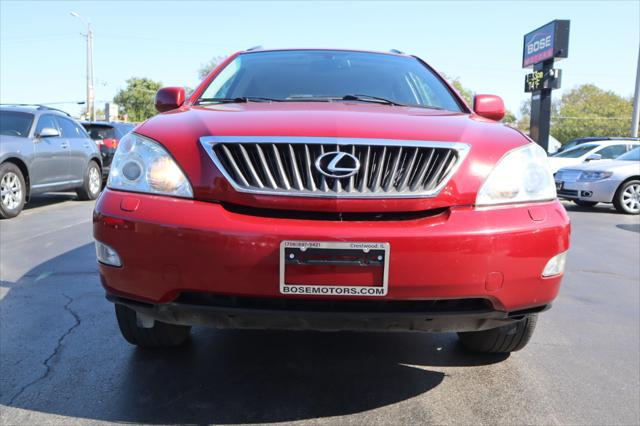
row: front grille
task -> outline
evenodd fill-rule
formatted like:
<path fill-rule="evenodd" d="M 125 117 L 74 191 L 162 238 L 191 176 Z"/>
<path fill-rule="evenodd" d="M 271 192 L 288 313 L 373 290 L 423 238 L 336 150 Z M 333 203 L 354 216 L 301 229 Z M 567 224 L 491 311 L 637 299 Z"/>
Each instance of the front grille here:
<path fill-rule="evenodd" d="M 222 207 L 231 212 L 246 215 L 279 219 L 307 220 L 326 221 L 337 221 L 341 222 L 350 221 L 405 221 L 422 219 L 442 215 L 444 221 L 447 215 L 449 208 L 439 208 L 426 210 L 402 212 L 338 212 L 274 209 L 266 209 L 227 203 L 221 203 Z"/>
<path fill-rule="evenodd" d="M 563 190 L 558 190 L 557 193 L 558 196 L 572 196 L 576 197 L 578 196 L 578 192 L 577 190 L 561 189 Z"/>
<path fill-rule="evenodd" d="M 564 181 L 573 182 L 577 181 L 577 180 L 582 172 L 579 170 L 565 169 L 557 172 L 554 176 L 555 180 L 558 181 Z"/>
<path fill-rule="evenodd" d="M 399 197 L 433 196 L 445 185 L 468 151 L 468 145 L 457 143 L 343 138 L 273 137 L 205 137 L 201 139 L 204 148 L 231 184 L 239 191 L 269 194 L 328 197 Z M 333 152 L 348 153 L 359 161 L 353 163 L 351 168 L 358 171 L 351 176 L 339 177 L 328 176 L 320 171 L 316 163 L 322 155 Z"/>

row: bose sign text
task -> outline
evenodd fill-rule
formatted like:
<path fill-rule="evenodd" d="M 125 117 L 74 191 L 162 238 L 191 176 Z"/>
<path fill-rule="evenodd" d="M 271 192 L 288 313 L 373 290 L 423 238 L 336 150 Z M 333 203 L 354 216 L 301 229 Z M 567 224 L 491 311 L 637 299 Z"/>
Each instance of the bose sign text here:
<path fill-rule="evenodd" d="M 529 33 L 524 36 L 523 61 L 523 68 L 554 58 L 566 58 L 568 55 L 568 46 L 569 24 L 569 20 L 555 20 Z"/>

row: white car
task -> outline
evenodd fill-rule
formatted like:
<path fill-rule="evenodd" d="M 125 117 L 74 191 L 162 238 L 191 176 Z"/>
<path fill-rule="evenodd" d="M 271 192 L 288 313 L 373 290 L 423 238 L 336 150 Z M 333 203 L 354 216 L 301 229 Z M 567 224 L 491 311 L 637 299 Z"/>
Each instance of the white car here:
<path fill-rule="evenodd" d="M 605 203 L 612 203 L 619 212 L 629 214 L 640 214 L 640 146 L 613 160 L 596 162 L 560 169 L 555 175 L 557 193 L 559 197 L 572 200 L 578 205 L 588 207 L 594 206 L 600 202 Z"/>
<path fill-rule="evenodd" d="M 614 159 L 634 148 L 640 146 L 640 142 L 625 140 L 608 140 L 604 141 L 592 142 L 579 145 L 571 149 L 553 155 L 548 158 L 551 170 L 554 174 L 561 168 L 575 166 L 583 164 L 583 163 Z"/>
<path fill-rule="evenodd" d="M 549 154 L 553 154 L 557 152 L 561 147 L 562 146 L 561 142 L 551 135 L 549 135 L 548 142 L 548 147 L 547 151 Z"/>

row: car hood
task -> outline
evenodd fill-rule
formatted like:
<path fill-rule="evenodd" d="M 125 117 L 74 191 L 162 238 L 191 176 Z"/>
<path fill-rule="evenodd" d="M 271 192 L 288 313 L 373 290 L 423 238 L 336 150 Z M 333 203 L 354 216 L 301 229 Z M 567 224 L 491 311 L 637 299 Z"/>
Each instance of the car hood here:
<path fill-rule="evenodd" d="M 208 106 L 188 106 L 155 116 L 136 128 L 135 132 L 160 142 L 170 151 L 187 174 L 194 188 L 194 196 L 199 199 L 224 201 L 265 207 L 310 208 L 321 210 L 370 210 L 372 206 L 384 210 L 415 210 L 454 204 L 473 204 L 477 190 L 495 164 L 507 151 L 529 142 L 521 133 L 502 124 L 474 115 L 422 108 L 343 102 L 284 102 L 272 103 L 221 104 Z M 199 142 L 202 136 L 279 136 L 365 138 L 438 141 L 468 143 L 471 148 L 469 154 L 451 180 L 438 197 L 416 200 L 368 200 L 322 199 L 302 200 L 298 197 L 256 195 L 236 192 L 219 173 Z"/>
<path fill-rule="evenodd" d="M 576 170 L 583 171 L 613 171 L 627 168 L 632 169 L 636 169 L 640 171 L 640 162 L 636 161 L 628 161 L 606 160 L 598 161 L 580 164 L 575 166 L 567 167 L 566 169 Z"/>

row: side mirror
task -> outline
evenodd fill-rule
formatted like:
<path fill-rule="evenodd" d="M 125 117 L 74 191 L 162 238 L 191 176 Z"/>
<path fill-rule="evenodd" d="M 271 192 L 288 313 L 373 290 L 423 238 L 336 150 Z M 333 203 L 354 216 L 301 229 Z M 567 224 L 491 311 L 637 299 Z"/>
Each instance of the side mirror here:
<path fill-rule="evenodd" d="M 46 127 L 41 130 L 36 136 L 39 138 L 57 137 L 60 136 L 60 132 L 56 129 L 54 128 Z"/>
<path fill-rule="evenodd" d="M 505 116 L 505 108 L 503 100 L 499 96 L 483 94 L 479 94 L 474 97 L 473 109 L 476 114 L 489 119 L 499 121 Z"/>
<path fill-rule="evenodd" d="M 172 110 L 180 107 L 185 101 L 185 91 L 183 87 L 167 87 L 165 88 L 161 88 L 157 93 L 155 99 L 155 105 L 156 109 L 160 112 L 164 112 Z"/>
<path fill-rule="evenodd" d="M 593 161 L 597 160 L 601 160 L 602 159 L 602 155 L 600 154 L 594 154 L 596 153 L 589 155 L 585 160 L 585 162 Z"/>

